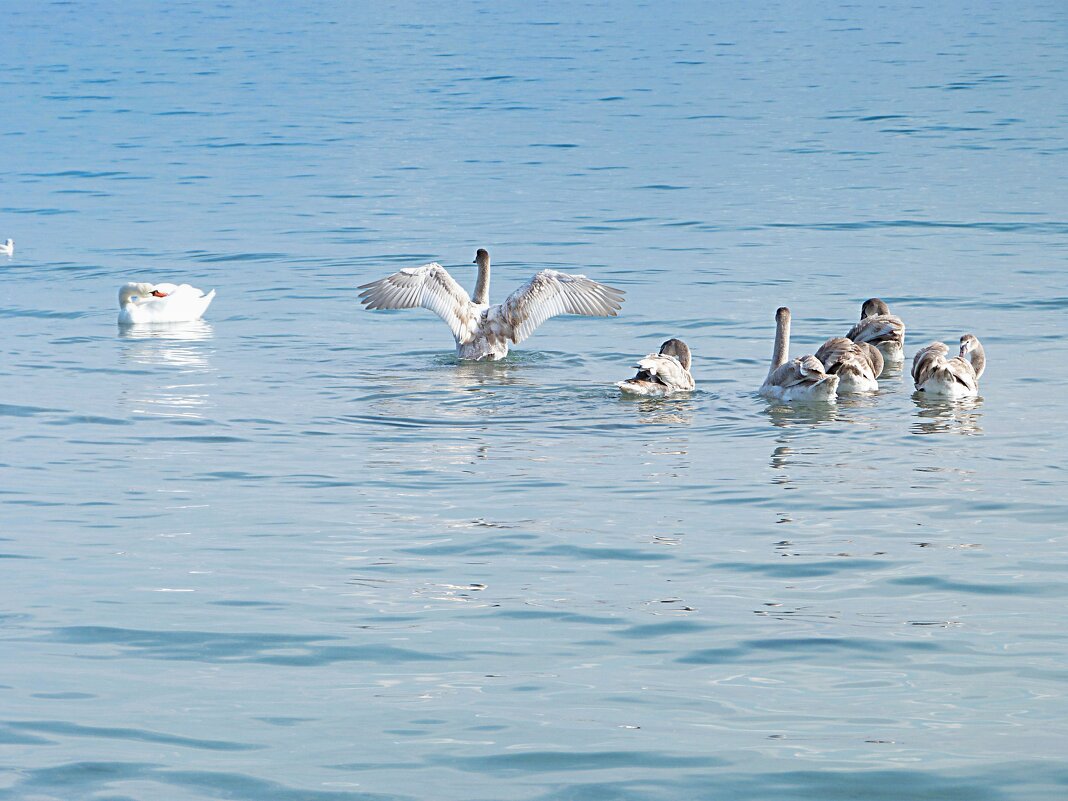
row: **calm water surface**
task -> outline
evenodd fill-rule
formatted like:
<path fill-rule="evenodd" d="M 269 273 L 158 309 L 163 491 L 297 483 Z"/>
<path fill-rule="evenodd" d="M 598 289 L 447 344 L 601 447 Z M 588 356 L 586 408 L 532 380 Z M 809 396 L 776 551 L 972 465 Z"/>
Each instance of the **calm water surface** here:
<path fill-rule="evenodd" d="M 1065 462 L 1068 185 L 1064 51 L 1068 12 L 1060 2 L 843 5 L 814 3 L 633 5 L 315 4 L 309 8 L 182 2 L 143 8 L 8 2 L 0 64 L 0 236 L 16 239 L 16 255 L 0 264 L 0 799 L 340 801 L 598 801 L 914 799 L 1046 800 L 1068 793 L 1068 548 Z M 908 349 L 973 330 L 990 356 L 980 400 L 953 405 L 917 401 L 900 375 L 884 382 L 878 396 L 807 409 L 770 406 L 754 395 L 767 367 L 776 305 L 794 308 L 796 354 L 847 330 L 868 296 L 882 295 L 908 323 Z M 618 320 L 553 319 L 501 364 L 456 364 L 446 328 L 428 312 L 370 313 L 358 307 L 356 284 L 435 259 L 471 286 L 476 246 L 494 254 L 496 300 L 544 266 L 586 273 L 629 292 Z M 114 323 L 116 288 L 128 279 L 185 280 L 220 292 L 205 323 L 121 332 Z M 693 346 L 698 392 L 663 402 L 621 400 L 611 385 L 670 334 Z"/>

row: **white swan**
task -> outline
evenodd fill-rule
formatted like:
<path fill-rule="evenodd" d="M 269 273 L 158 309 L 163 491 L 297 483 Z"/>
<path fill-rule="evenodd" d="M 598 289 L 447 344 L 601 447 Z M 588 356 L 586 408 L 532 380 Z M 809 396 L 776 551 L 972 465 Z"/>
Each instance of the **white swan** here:
<path fill-rule="evenodd" d="M 832 402 L 836 400 L 839 376 L 826 374 L 821 362 L 815 356 L 807 355 L 788 361 L 791 315 L 788 307 L 780 307 L 776 313 L 776 336 L 771 366 L 766 379 L 760 389 L 760 394 L 772 399 L 786 401 L 819 401 Z"/>
<path fill-rule="evenodd" d="M 663 343 L 658 353 L 648 355 L 638 362 L 639 371 L 634 378 L 616 383 L 620 390 L 626 394 L 646 396 L 664 396 L 677 392 L 686 392 L 694 389 L 695 383 L 690 371 L 691 355 L 689 347 L 681 340 L 672 338 Z"/>
<path fill-rule="evenodd" d="M 14 242 L 12 238 L 7 238 L 4 244 L 0 245 L 0 255 L 13 256 L 14 248 Z"/>
<path fill-rule="evenodd" d="M 150 323 L 163 323 L 186 322 L 200 319 L 215 296 L 215 289 L 206 294 L 200 290 L 187 284 L 177 285 L 170 283 L 141 283 L 129 282 L 119 290 L 119 324 L 124 325 Z"/>
<path fill-rule="evenodd" d="M 985 371 L 985 352 L 981 343 L 973 334 L 965 334 L 960 339 L 959 355 L 950 359 L 945 358 L 949 350 L 943 342 L 933 342 L 915 354 L 913 362 L 912 373 L 916 389 L 929 395 L 953 398 L 966 398 L 978 395 L 978 381 Z"/>
<path fill-rule="evenodd" d="M 879 298 L 872 298 L 865 301 L 862 305 L 860 321 L 849 330 L 845 337 L 855 342 L 867 342 L 877 347 L 883 355 L 886 363 L 900 364 L 904 359 L 904 349 L 903 349 L 905 326 L 900 318 L 890 313 L 887 304 Z"/>
<path fill-rule="evenodd" d="M 458 358 L 470 360 L 496 360 L 506 357 L 510 344 L 516 344 L 527 338 L 543 321 L 559 315 L 615 316 L 623 301 L 624 292 L 579 275 L 572 275 L 547 269 L 539 272 L 525 285 L 516 290 L 501 304 L 489 306 L 490 257 L 486 249 L 478 249 L 474 263 L 478 264 L 478 276 L 473 300 L 440 264 L 432 263 L 416 268 L 406 268 L 390 276 L 361 286 L 360 301 L 369 309 L 398 309 L 422 307 L 435 312 L 446 322 L 454 336 Z"/>
<path fill-rule="evenodd" d="M 878 390 L 877 377 L 881 374 L 884 364 L 884 359 L 880 351 L 870 343 L 855 343 L 850 339 L 842 337 L 833 337 L 824 342 L 816 352 L 815 356 L 822 364 L 828 374 L 833 374 L 839 376 L 838 395 L 873 392 Z"/>

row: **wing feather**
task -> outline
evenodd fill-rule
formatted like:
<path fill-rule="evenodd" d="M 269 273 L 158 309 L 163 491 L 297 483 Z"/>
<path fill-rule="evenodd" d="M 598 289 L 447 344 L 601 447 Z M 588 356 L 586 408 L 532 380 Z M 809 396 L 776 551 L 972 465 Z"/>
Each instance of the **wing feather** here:
<path fill-rule="evenodd" d="M 776 387 L 787 388 L 805 384 L 814 385 L 829 378 L 822 365 L 813 355 L 806 355 L 787 362 L 770 373 L 765 382 L 765 387 Z"/>
<path fill-rule="evenodd" d="M 824 342 L 815 353 L 815 358 L 822 363 L 826 371 L 833 372 L 834 366 L 850 356 L 859 354 L 856 344 L 850 339 L 843 337 L 833 337 Z"/>
<path fill-rule="evenodd" d="M 516 290 L 502 304 L 489 309 L 493 331 L 516 344 L 529 337 L 540 324 L 553 317 L 566 314 L 590 316 L 616 316 L 624 299 L 624 292 L 579 275 L 575 275 L 549 270 L 541 270 L 525 285 Z"/>
<path fill-rule="evenodd" d="M 944 365 L 946 361 L 945 357 L 948 352 L 948 348 L 943 342 L 933 342 L 915 353 L 911 373 L 917 388 L 923 385 L 936 369 Z"/>
<path fill-rule="evenodd" d="M 868 342 L 874 344 L 889 342 L 903 343 L 905 330 L 903 322 L 899 317 L 889 314 L 883 314 L 865 318 L 851 328 L 845 337 L 855 342 Z"/>
<path fill-rule="evenodd" d="M 417 268 L 406 268 L 392 275 L 358 287 L 362 291 L 358 298 L 369 309 L 388 309 L 425 308 L 435 313 L 445 321 L 459 343 L 469 342 L 477 327 L 479 315 L 467 292 L 440 264 L 430 263 Z"/>
<path fill-rule="evenodd" d="M 819 360 L 828 374 L 851 375 L 875 381 L 882 369 L 883 363 L 881 354 L 871 343 L 856 343 L 845 337 L 834 337 L 824 342 L 816 352 L 815 358 Z"/>
<path fill-rule="evenodd" d="M 673 390 L 690 390 L 694 388 L 694 380 L 690 374 L 674 356 L 661 354 L 649 354 L 638 362 L 639 372 L 635 380 L 643 378 L 647 380 L 654 379 L 658 382 Z"/>

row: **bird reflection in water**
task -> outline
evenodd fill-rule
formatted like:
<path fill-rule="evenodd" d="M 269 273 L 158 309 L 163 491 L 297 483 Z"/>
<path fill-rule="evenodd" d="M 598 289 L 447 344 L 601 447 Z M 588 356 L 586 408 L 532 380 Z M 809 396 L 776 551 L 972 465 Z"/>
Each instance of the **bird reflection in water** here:
<path fill-rule="evenodd" d="M 927 397 L 924 393 L 918 392 L 912 395 L 917 407 L 917 420 L 910 426 L 913 434 L 938 434 L 947 433 L 967 435 L 976 435 L 984 433 L 980 424 L 982 416 L 982 397 L 955 399 Z"/>
<path fill-rule="evenodd" d="M 653 484 L 665 483 L 675 485 L 680 481 L 688 478 L 692 465 L 690 455 L 690 427 L 693 423 L 696 405 L 692 397 L 686 395 L 663 398 L 641 397 L 613 392 L 617 397 L 621 408 L 636 414 L 636 425 L 641 426 L 667 426 L 665 430 L 657 432 L 650 430 L 640 434 L 636 429 L 629 441 L 639 444 L 641 452 L 639 459 L 643 480 Z"/>
<path fill-rule="evenodd" d="M 785 429 L 811 429 L 837 420 L 840 412 L 838 404 L 832 403 L 813 403 L 809 404 L 768 404 L 764 413 L 775 427 Z"/>
<path fill-rule="evenodd" d="M 525 369 L 524 361 L 514 356 L 505 360 L 491 361 L 463 361 L 455 359 L 448 362 L 446 373 L 450 388 L 461 391 L 498 386 L 508 386 L 531 385 L 529 369 Z"/>
<path fill-rule="evenodd" d="M 694 419 L 695 405 L 693 400 L 690 396 L 662 398 L 651 398 L 627 395 L 620 395 L 618 400 L 621 404 L 634 410 L 638 415 L 637 422 L 648 425 L 691 425 Z"/>
<path fill-rule="evenodd" d="M 211 363 L 213 329 L 209 323 L 200 320 L 180 323 L 126 326 L 121 328 L 119 335 L 125 346 L 121 355 L 123 361 L 152 369 L 149 381 L 137 391 L 132 389 L 123 393 L 135 412 L 167 417 L 202 418 L 210 399 L 206 382 L 188 380 L 195 376 L 213 373 L 215 369 Z M 172 383 L 169 379 L 175 376 L 183 376 L 182 383 Z"/>
<path fill-rule="evenodd" d="M 771 477 L 771 483 L 792 488 L 796 483 L 786 471 L 791 467 L 800 466 L 806 462 L 802 459 L 806 451 L 792 447 L 793 440 L 803 433 L 838 420 L 840 412 L 838 405 L 831 403 L 812 403 L 808 404 L 769 404 L 764 412 L 774 426 L 780 430 L 770 458 L 770 467 L 777 472 Z"/>
<path fill-rule="evenodd" d="M 210 323 L 200 320 L 180 323 L 122 326 L 118 336 L 127 343 L 122 358 L 136 363 L 152 366 L 167 364 L 196 371 L 210 369 L 208 348 L 203 343 L 212 339 L 213 329 Z"/>

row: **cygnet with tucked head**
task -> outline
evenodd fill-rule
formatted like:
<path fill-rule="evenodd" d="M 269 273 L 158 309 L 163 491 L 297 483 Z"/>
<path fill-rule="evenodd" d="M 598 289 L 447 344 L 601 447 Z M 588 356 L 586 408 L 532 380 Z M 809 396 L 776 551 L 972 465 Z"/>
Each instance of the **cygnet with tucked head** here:
<path fill-rule="evenodd" d="M 878 298 L 870 298 L 863 303 L 859 322 L 850 329 L 845 337 L 857 343 L 869 343 L 876 347 L 882 354 L 886 363 L 895 365 L 903 361 L 904 357 L 903 347 L 905 327 L 901 319 L 895 315 L 891 314 L 886 303 Z"/>
<path fill-rule="evenodd" d="M 634 378 L 616 383 L 620 390 L 626 394 L 644 396 L 663 396 L 678 392 L 687 392 L 694 389 L 695 382 L 690 372 L 691 362 L 691 353 L 689 347 L 681 340 L 673 338 L 663 343 L 658 353 L 648 355 L 638 362 L 639 371 Z"/>

